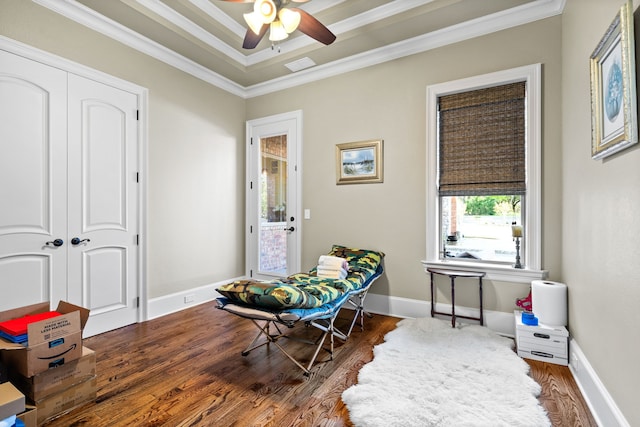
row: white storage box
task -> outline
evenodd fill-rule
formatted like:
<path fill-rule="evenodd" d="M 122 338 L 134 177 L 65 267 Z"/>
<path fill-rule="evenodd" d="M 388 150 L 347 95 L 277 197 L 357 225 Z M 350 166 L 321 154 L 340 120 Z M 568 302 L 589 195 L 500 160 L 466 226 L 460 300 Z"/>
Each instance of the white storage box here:
<path fill-rule="evenodd" d="M 520 357 L 546 362 L 567 366 L 569 359 L 568 344 L 569 338 L 569 334 L 566 328 L 562 326 L 549 326 L 540 324 L 536 326 L 531 326 L 523 324 L 521 318 L 522 311 L 515 310 L 514 313 L 516 329 L 516 340 L 517 352 Z"/>

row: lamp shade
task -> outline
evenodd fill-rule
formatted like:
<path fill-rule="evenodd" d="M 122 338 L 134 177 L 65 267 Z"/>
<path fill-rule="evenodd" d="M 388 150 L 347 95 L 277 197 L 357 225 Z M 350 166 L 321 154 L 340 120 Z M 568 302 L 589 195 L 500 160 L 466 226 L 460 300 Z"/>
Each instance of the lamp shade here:
<path fill-rule="evenodd" d="M 252 11 L 251 13 L 245 13 L 243 16 L 249 27 L 256 35 L 259 35 L 261 28 L 264 24 L 261 16 Z"/>
<path fill-rule="evenodd" d="M 278 13 L 279 20 L 280 20 L 287 34 L 289 34 L 296 30 L 301 20 L 301 16 L 299 12 L 291 10 L 286 8 L 282 8 Z"/>
<path fill-rule="evenodd" d="M 288 37 L 288 33 L 286 32 L 284 26 L 278 19 L 270 24 L 270 31 L 269 40 L 274 41 L 278 41 L 286 39 Z"/>
<path fill-rule="evenodd" d="M 256 0 L 254 4 L 254 12 L 261 17 L 263 23 L 268 24 L 274 21 L 276 17 L 277 9 L 275 3 L 271 0 Z"/>

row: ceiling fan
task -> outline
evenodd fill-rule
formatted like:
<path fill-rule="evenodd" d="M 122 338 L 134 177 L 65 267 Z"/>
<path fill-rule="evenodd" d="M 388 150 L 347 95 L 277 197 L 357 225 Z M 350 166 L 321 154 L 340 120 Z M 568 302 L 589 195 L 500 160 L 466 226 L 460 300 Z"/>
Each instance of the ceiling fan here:
<path fill-rule="evenodd" d="M 286 7 L 290 2 L 303 3 L 309 0 L 222 0 L 227 2 L 244 3 L 255 3 L 253 12 L 245 13 L 244 17 L 249 27 L 244 39 L 243 48 L 248 49 L 254 49 L 270 29 L 269 40 L 276 42 L 286 39 L 288 35 L 297 29 L 303 33 L 326 45 L 330 44 L 337 38 L 329 29 L 308 13 L 301 9 Z"/>

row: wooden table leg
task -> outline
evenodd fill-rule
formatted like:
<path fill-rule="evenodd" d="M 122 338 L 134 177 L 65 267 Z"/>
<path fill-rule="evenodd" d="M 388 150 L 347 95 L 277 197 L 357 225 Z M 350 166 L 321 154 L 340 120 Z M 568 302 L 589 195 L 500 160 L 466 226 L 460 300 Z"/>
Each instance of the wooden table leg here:
<path fill-rule="evenodd" d="M 482 277 L 479 277 L 479 294 L 480 320 L 480 325 L 484 327 L 483 307 L 483 292 L 482 288 L 483 284 Z"/>
<path fill-rule="evenodd" d="M 451 293 L 452 313 L 452 318 L 451 322 L 452 324 L 452 328 L 455 328 L 455 322 L 456 318 L 455 311 L 455 276 L 451 276 L 450 280 L 451 282 Z"/>
<path fill-rule="evenodd" d="M 431 299 L 431 317 L 434 317 L 435 313 L 435 309 L 434 292 L 434 274 L 432 273 L 430 273 L 430 279 Z"/>

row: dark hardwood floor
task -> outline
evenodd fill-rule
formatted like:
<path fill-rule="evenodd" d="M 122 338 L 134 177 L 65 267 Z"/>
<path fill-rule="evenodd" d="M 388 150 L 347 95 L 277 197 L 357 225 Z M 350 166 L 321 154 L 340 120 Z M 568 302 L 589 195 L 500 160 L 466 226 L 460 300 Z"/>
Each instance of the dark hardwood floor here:
<path fill-rule="evenodd" d="M 598 427 L 589 410 L 568 367 L 525 359 L 531 367 L 530 375 L 543 387 L 539 400 L 547 411 L 553 426 L 579 427 L 586 426 Z"/>
<path fill-rule="evenodd" d="M 217 309 L 214 303 L 206 303 L 174 314 L 86 339 L 84 344 L 97 352 L 98 392 L 96 401 L 48 423 L 47 427 L 92 426 L 238 426 L 307 426 L 311 427 L 352 426 L 347 410 L 341 400 L 341 392 L 355 383 L 359 369 L 372 359 L 372 347 L 383 340 L 384 335 L 394 328 L 399 319 L 380 315 L 366 319 L 364 333 L 356 327 L 346 344 L 338 341 L 333 361 L 327 361 L 328 353 L 322 353 L 309 378 L 275 348 L 261 348 L 244 357 L 240 355 L 257 331 L 252 322 Z M 555 427 L 564 426 L 596 426 L 567 367 L 531 361 L 532 375 L 543 387 L 540 399 Z M 286 346 L 301 346 L 300 351 L 312 355 L 311 347 L 287 339 Z M 296 328 L 295 334 L 316 333 L 316 328 Z M 346 324 L 346 316 L 341 317 L 336 324 Z"/>

